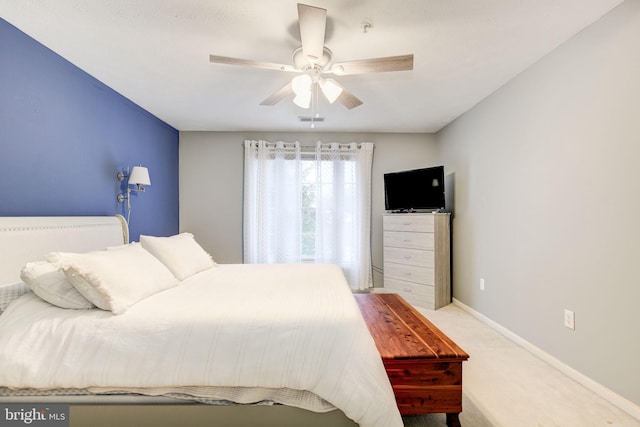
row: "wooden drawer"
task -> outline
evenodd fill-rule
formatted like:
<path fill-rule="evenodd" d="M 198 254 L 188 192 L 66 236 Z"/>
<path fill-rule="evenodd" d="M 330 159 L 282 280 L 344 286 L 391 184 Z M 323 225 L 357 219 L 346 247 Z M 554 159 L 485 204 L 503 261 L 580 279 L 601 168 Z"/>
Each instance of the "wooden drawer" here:
<path fill-rule="evenodd" d="M 425 406 L 432 410 L 448 413 L 462 411 L 461 401 L 462 397 L 462 361 L 456 361 L 426 360 L 415 359 L 411 360 L 384 360 L 385 369 L 392 385 L 399 410 L 404 415 L 425 413 Z"/>
<path fill-rule="evenodd" d="M 383 224 L 384 230 L 395 231 L 424 232 L 434 232 L 434 216 L 431 214 L 422 215 L 416 214 L 405 214 L 401 215 L 383 215 Z"/>
<path fill-rule="evenodd" d="M 435 273 L 433 268 L 422 267 L 384 262 L 384 273 L 385 279 L 388 278 L 401 280 L 433 286 L 435 282 Z"/>
<path fill-rule="evenodd" d="M 436 412 L 451 413 L 457 413 L 462 412 L 462 386 L 449 386 L 447 387 L 435 387 L 428 389 L 417 387 L 398 387 L 394 388 L 394 392 L 398 408 L 402 415 L 413 415 Z"/>
<path fill-rule="evenodd" d="M 424 386 L 427 378 L 429 381 L 429 385 L 434 386 L 438 385 L 441 386 L 462 385 L 462 366 L 459 361 L 449 362 L 438 360 L 410 359 L 406 360 L 398 359 L 388 359 L 384 361 L 386 371 L 393 388 L 397 388 L 413 386 Z"/>
<path fill-rule="evenodd" d="M 404 248 L 384 247 L 384 260 L 394 263 L 409 265 L 413 265 L 423 267 L 434 268 L 434 252 L 426 250 Z"/>
<path fill-rule="evenodd" d="M 434 250 L 435 246 L 434 241 L 434 233 L 426 233 L 395 231 L 383 231 L 384 247 L 395 247 L 419 249 L 430 250 Z"/>
<path fill-rule="evenodd" d="M 418 284 L 401 280 L 386 278 L 384 279 L 384 288 L 397 293 L 410 303 L 416 306 L 429 309 L 434 309 L 435 295 L 433 285 Z"/>

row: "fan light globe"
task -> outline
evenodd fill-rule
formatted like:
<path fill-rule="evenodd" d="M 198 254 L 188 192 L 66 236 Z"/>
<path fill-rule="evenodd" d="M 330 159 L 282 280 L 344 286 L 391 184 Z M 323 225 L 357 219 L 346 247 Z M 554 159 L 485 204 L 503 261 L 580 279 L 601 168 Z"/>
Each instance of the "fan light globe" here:
<path fill-rule="evenodd" d="M 323 93 L 327 99 L 331 104 L 335 102 L 341 94 L 343 90 L 343 87 L 333 79 L 322 79 L 319 83 L 321 89 Z"/>
<path fill-rule="evenodd" d="M 310 108 L 311 102 L 311 92 L 312 91 L 308 90 L 296 94 L 295 98 L 293 100 L 294 104 L 295 104 L 300 107 L 306 109 Z"/>
<path fill-rule="evenodd" d="M 302 74 L 295 77 L 291 82 L 292 89 L 294 93 L 299 96 L 300 95 L 310 91 L 312 83 L 312 79 L 310 75 L 306 74 Z M 309 96 L 310 98 L 310 93 Z"/>

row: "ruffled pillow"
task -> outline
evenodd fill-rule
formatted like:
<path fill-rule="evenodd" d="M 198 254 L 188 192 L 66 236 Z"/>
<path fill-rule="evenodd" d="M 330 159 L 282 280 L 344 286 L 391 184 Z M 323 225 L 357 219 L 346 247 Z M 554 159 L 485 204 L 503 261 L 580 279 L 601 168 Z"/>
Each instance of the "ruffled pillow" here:
<path fill-rule="evenodd" d="M 141 235 L 140 240 L 142 247 L 148 251 L 158 259 L 172 272 L 175 277 L 181 281 L 197 273 L 210 268 L 216 265 L 212 258 L 195 240 L 193 234 L 189 233 L 180 233 L 180 234 L 168 237 L 160 237 Z"/>
<path fill-rule="evenodd" d="M 129 245 L 117 250 L 109 250 L 84 253 L 64 253 L 58 252 L 50 254 L 47 258 L 64 271 L 66 276 L 73 286 L 86 298 L 101 309 L 111 311 L 115 314 L 121 314 L 137 302 L 147 297 L 177 285 L 176 279 L 164 265 L 139 245 Z"/>
<path fill-rule="evenodd" d="M 45 261 L 37 261 L 26 264 L 21 271 L 21 278 L 29 287 L 32 291 L 42 299 L 52 304 L 62 308 L 71 309 L 88 309 L 96 307 L 76 290 L 67 278 L 64 272 L 49 262 Z"/>

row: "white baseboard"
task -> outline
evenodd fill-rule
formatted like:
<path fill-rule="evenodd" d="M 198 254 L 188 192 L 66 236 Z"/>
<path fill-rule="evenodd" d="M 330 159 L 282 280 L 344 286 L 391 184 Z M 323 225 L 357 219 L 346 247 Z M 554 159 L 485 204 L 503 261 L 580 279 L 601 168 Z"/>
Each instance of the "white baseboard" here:
<path fill-rule="evenodd" d="M 453 303 L 461 309 L 525 349 L 535 355 L 577 382 L 640 421 L 640 407 L 597 382 L 577 371 L 561 361 L 525 340 L 516 334 L 468 306 L 453 297 Z"/>

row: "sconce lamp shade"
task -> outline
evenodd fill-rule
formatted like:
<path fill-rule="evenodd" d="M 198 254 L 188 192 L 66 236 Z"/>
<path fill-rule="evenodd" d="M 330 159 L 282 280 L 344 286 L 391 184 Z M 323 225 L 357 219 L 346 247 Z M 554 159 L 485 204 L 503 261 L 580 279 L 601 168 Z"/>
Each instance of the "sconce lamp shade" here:
<path fill-rule="evenodd" d="M 126 200 L 127 220 L 128 224 L 130 220 L 131 206 L 131 192 L 144 192 L 145 190 L 144 185 L 151 185 L 148 169 L 140 165 L 138 166 L 134 166 L 129 173 L 127 168 L 128 176 L 123 171 L 119 171 L 116 176 L 119 182 L 127 178 L 126 193 L 117 194 L 116 199 L 120 204 Z M 132 184 L 136 186 L 136 188 L 131 188 Z"/>
<path fill-rule="evenodd" d="M 151 185 L 151 184 L 147 167 L 139 166 L 134 166 L 131 171 L 128 181 L 128 185 Z"/>

